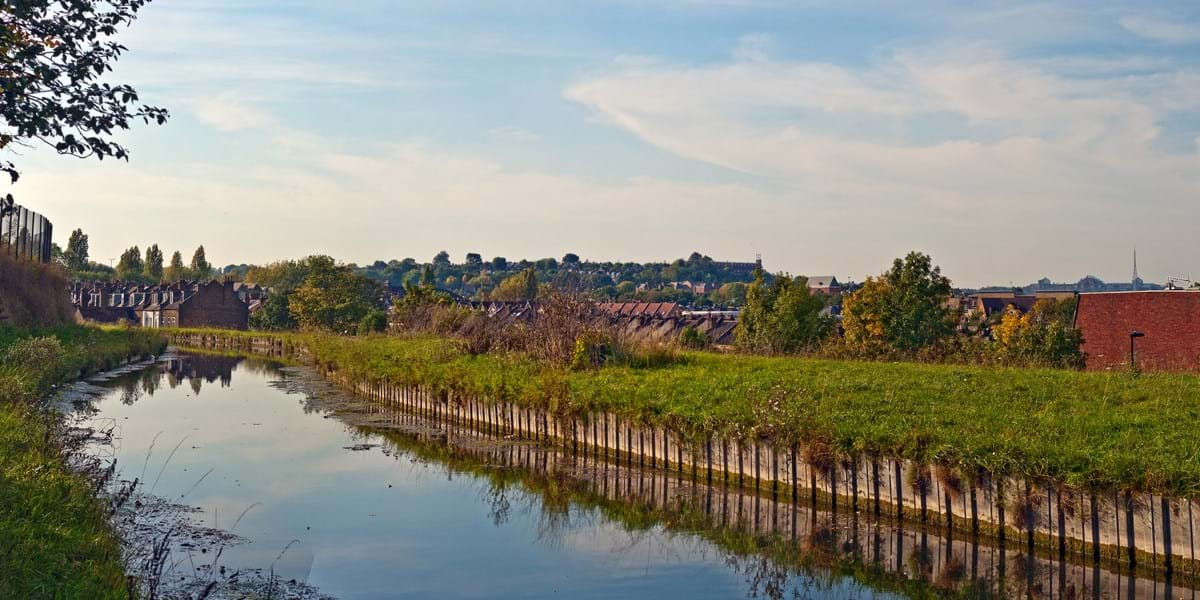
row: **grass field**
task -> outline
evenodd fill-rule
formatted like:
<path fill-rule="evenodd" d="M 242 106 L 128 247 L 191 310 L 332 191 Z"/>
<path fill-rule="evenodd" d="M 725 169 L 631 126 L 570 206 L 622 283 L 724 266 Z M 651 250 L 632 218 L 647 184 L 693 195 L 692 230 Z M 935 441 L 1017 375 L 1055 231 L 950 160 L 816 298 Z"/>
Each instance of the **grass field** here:
<path fill-rule="evenodd" d="M 468 355 L 452 340 L 283 334 L 291 343 L 306 345 L 317 362 L 354 378 L 433 386 L 550 408 L 566 415 L 604 410 L 697 436 L 713 431 L 745 437 L 761 436 L 785 444 L 826 443 L 848 454 L 878 453 L 949 466 L 968 474 L 976 469 L 1087 488 L 1136 490 L 1192 497 L 1200 493 L 1200 438 L 1194 431 L 1200 420 L 1200 376 L 1173 374 L 1147 374 L 1136 377 L 1124 372 L 1095 372 L 759 357 L 688 352 L 670 365 L 654 368 L 611 367 L 575 372 L 542 368 L 524 357 L 507 355 Z"/>
<path fill-rule="evenodd" d="M 128 356 L 162 351 L 164 341 L 154 332 L 66 326 L 43 330 L 0 328 L 0 598 L 127 598 L 119 543 L 88 480 L 65 466 L 55 417 L 38 406 L 36 401 L 50 391 L 50 387 L 80 372 L 112 366 Z M 38 337 L 53 337 L 58 343 L 28 343 Z"/>

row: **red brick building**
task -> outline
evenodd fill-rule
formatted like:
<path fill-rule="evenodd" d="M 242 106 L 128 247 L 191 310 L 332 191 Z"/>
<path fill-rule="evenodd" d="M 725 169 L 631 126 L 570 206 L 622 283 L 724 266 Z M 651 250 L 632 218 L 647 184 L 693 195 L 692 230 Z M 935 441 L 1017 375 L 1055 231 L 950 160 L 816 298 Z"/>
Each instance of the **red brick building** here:
<path fill-rule="evenodd" d="M 1129 361 L 1131 332 L 1141 332 L 1145 336 L 1135 339 L 1135 355 L 1138 366 L 1145 370 L 1190 371 L 1200 370 L 1200 291 L 1141 291 L 1133 292 L 1089 293 L 1080 295 L 1075 321 L 1083 336 L 1082 350 L 1086 356 L 1088 370 L 1128 367 Z"/>

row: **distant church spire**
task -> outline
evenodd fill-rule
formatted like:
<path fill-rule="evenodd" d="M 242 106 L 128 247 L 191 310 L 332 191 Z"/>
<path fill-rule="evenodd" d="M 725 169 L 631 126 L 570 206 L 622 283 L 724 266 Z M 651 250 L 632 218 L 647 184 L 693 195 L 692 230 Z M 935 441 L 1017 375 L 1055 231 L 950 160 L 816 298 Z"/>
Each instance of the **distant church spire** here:
<path fill-rule="evenodd" d="M 1137 265 L 1137 256 L 1136 245 L 1133 250 L 1133 272 L 1132 285 L 1134 290 L 1140 290 L 1143 283 L 1138 274 Z"/>

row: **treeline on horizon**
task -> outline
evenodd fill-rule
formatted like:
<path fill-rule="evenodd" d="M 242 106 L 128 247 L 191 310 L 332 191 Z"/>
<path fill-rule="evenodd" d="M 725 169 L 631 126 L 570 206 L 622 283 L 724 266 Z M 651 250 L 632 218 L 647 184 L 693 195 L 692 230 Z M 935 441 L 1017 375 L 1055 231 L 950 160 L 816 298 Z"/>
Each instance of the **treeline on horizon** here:
<path fill-rule="evenodd" d="M 441 251 L 428 262 L 420 262 L 413 258 L 375 262 L 367 266 L 348 265 L 358 274 L 386 284 L 396 291 L 415 284 L 431 287 L 473 300 L 518 300 L 532 298 L 531 294 L 521 292 L 532 275 L 540 287 L 582 293 L 595 300 L 658 302 L 671 302 L 700 307 L 735 307 L 744 303 L 747 285 L 753 279 L 749 270 L 732 268 L 728 262 L 717 261 L 698 252 L 671 262 L 652 263 L 586 261 L 569 252 L 560 259 L 549 258 L 513 261 L 498 256 L 486 261 L 479 253 L 467 253 L 462 262 L 454 262 L 446 251 Z M 268 285 L 273 265 L 229 265 L 223 271 L 243 281 Z M 668 285 L 681 282 L 699 283 L 709 287 L 701 294 L 685 288 L 677 289 Z"/>
<path fill-rule="evenodd" d="M 190 263 L 185 264 L 181 251 L 174 251 L 168 264 L 157 243 L 147 246 L 144 253 L 136 245 L 126 249 L 114 267 L 91 259 L 89 237 L 79 228 L 71 233 L 65 249 L 56 243 L 52 244 L 52 261 L 64 268 L 72 279 L 84 281 L 119 281 L 140 284 L 170 283 L 182 280 L 210 280 L 217 276 L 212 265 L 207 261 L 205 247 L 201 244 L 193 253 Z"/>

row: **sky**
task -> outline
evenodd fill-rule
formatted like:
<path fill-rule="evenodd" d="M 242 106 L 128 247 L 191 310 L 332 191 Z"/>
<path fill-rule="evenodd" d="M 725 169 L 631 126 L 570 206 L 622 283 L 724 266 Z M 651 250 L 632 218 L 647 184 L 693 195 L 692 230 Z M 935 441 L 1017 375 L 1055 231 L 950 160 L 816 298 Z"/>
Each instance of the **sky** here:
<path fill-rule="evenodd" d="M 323 253 L 358 264 L 408 257 L 427 260 L 443 249 L 459 261 L 468 252 L 531 259 L 573 252 L 592 260 L 668 261 L 698 251 L 718 259 L 748 261 L 761 254 L 767 270 L 861 280 L 911 250 L 927 251 L 956 285 L 1025 284 L 1044 276 L 1067 282 L 1088 274 L 1128 282 L 1136 245 L 1141 277 L 1151 281 L 1200 273 L 1200 2 L 996 2 L 760 0 L 462 1 L 154 0 L 119 38 L 128 48 L 111 80 L 134 84 L 144 101 L 170 109 L 171 122 L 121 135 L 133 153 L 130 162 L 83 161 L 36 149 L 16 158 L 24 176 L 13 190 L 19 201 L 54 221 L 59 243 L 77 226 L 89 234 L 93 258 L 105 262 L 133 244 L 190 252 L 202 242 L 213 264 L 256 263 Z"/>

